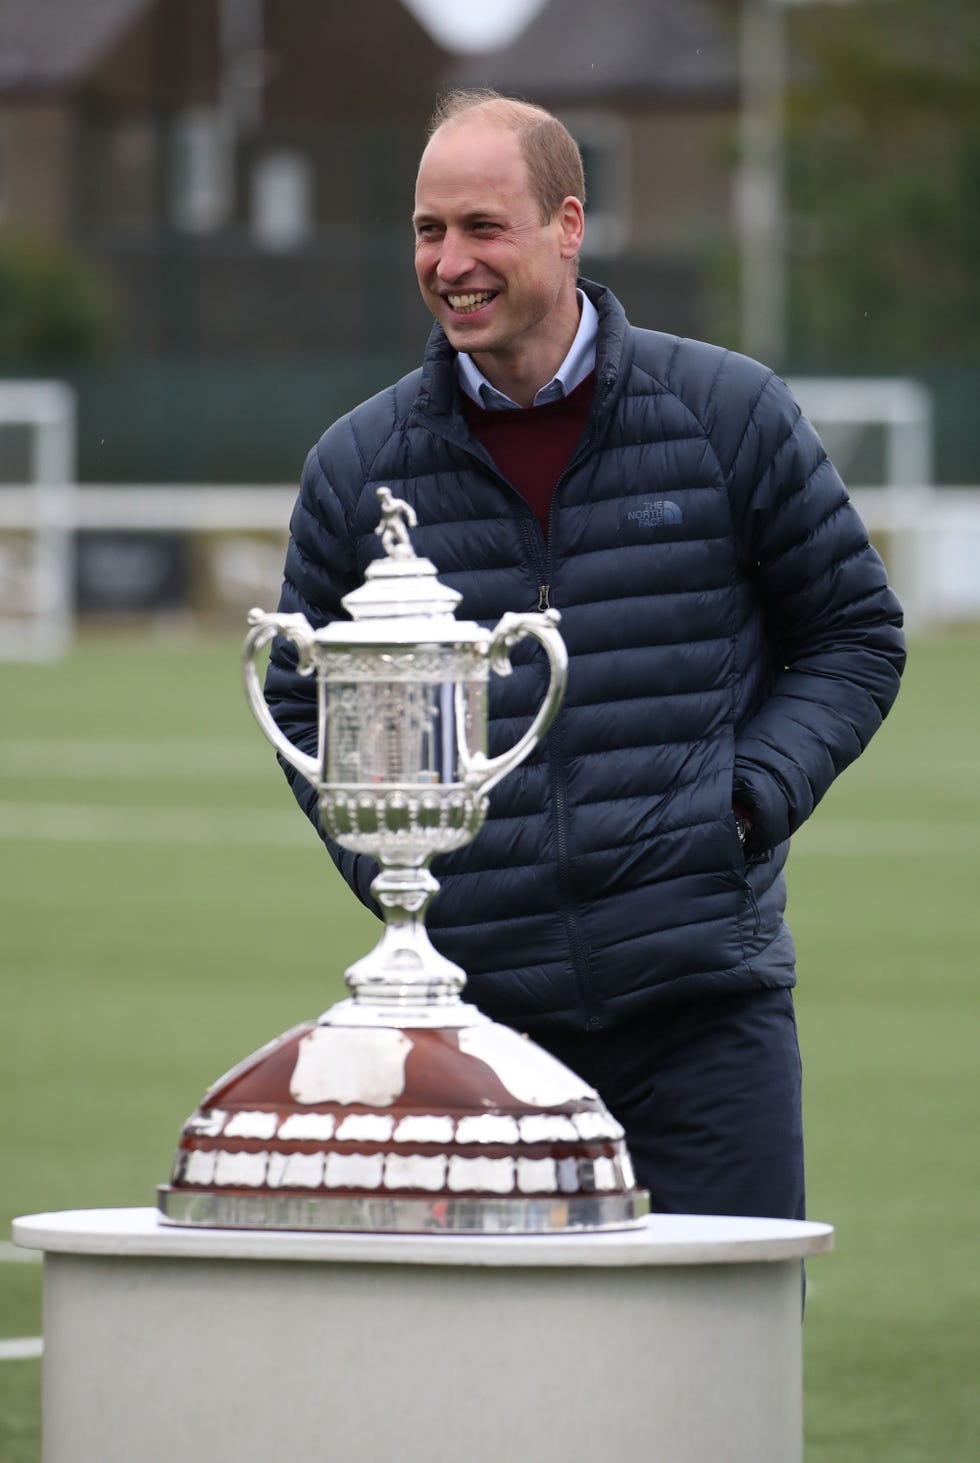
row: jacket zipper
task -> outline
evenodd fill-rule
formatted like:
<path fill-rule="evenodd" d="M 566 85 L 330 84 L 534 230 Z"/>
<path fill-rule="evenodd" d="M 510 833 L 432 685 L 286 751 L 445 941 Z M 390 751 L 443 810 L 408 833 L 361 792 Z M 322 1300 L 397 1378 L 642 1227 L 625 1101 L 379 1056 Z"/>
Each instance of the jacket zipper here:
<path fill-rule="evenodd" d="M 603 1023 L 597 1012 L 591 986 L 588 949 L 581 933 L 575 900 L 571 892 L 570 859 L 568 848 L 569 814 L 562 713 L 560 708 L 549 732 L 551 746 L 550 763 L 560 910 L 565 930 L 574 979 L 586 1020 L 586 1029 L 592 1031 L 602 1029 Z M 549 519 L 549 532 L 546 544 L 531 509 L 521 494 L 500 475 L 501 479 L 520 498 L 522 535 L 532 565 L 539 577 L 537 607 L 539 612 L 559 607 L 552 602 L 552 584 L 553 578 L 551 552 L 554 506 L 559 488 L 573 465 L 571 462 L 556 484 Z"/>
<path fill-rule="evenodd" d="M 564 724 L 560 709 L 551 729 L 551 777 L 556 839 L 556 858 L 561 912 L 565 928 L 574 977 L 589 1031 L 601 1030 L 604 1024 L 598 1014 L 592 987 L 588 947 L 582 935 L 576 904 L 571 887 L 571 861 L 569 851 L 568 783 L 564 736 Z M 554 523 L 558 493 L 571 472 L 585 456 L 588 449 L 588 443 L 582 451 L 574 455 L 556 482 L 549 511 L 548 534 L 544 549 L 545 578 L 539 586 L 538 609 L 559 608 L 552 604 Z"/>
<path fill-rule="evenodd" d="M 742 879 L 742 883 L 750 906 L 753 914 L 753 934 L 758 934 L 761 924 L 761 912 L 755 892 L 746 874 Z"/>
<path fill-rule="evenodd" d="M 588 948 L 581 933 L 575 900 L 571 892 L 570 859 L 568 848 L 568 786 L 565 762 L 562 714 L 560 708 L 549 732 L 551 743 L 551 777 L 555 824 L 557 863 L 560 903 L 575 983 L 586 1018 L 586 1030 L 601 1030 L 604 1024 L 598 1014 L 591 987 Z M 538 611 L 559 607 L 551 599 L 553 581 L 552 560 L 554 518 L 558 493 L 572 471 L 587 454 L 594 440 L 591 436 L 580 450 L 574 454 L 555 484 L 550 507 L 547 541 L 545 541 L 533 512 L 523 495 L 501 474 L 487 454 L 486 458 L 478 457 L 484 467 L 489 465 L 498 479 L 518 498 L 521 511 L 521 533 L 530 562 L 538 577 Z"/>
<path fill-rule="evenodd" d="M 549 733 L 552 739 L 551 774 L 553 803 L 555 814 L 556 848 L 561 911 L 566 932 L 573 971 L 581 1002 L 586 1018 L 586 1029 L 592 1031 L 602 1029 L 603 1023 L 597 1012 L 591 986 L 588 948 L 582 935 L 575 901 L 570 888 L 570 859 L 568 849 L 567 779 L 565 766 L 563 724 L 558 714 Z"/>

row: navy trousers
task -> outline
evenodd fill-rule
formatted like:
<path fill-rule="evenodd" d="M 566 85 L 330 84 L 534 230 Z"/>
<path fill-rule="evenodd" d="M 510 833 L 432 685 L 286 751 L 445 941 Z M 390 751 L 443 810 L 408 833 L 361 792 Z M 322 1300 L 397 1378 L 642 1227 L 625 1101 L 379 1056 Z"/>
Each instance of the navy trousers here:
<path fill-rule="evenodd" d="M 654 1212 L 805 1218 L 805 1205 L 800 1058 L 791 990 L 779 989 L 705 998 L 688 1004 L 661 1007 L 644 1019 L 619 1028 L 583 1033 L 535 1032 L 535 1040 L 589 1082 L 624 1128 L 638 1182 L 649 1191 Z"/>

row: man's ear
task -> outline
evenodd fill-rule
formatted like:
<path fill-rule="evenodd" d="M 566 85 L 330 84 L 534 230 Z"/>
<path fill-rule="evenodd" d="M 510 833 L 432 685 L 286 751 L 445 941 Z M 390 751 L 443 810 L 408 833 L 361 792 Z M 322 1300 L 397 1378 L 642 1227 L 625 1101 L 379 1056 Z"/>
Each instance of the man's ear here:
<path fill-rule="evenodd" d="M 568 195 L 562 202 L 558 211 L 558 216 L 561 227 L 561 252 L 563 258 L 574 258 L 581 252 L 584 235 L 584 210 L 580 201 L 572 195 Z"/>

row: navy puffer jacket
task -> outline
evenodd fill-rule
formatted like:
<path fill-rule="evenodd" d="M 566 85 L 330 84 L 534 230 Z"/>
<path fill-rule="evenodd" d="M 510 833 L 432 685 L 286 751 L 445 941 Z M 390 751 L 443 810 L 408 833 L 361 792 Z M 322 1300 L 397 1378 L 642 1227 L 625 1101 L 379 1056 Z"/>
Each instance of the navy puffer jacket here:
<path fill-rule="evenodd" d="M 377 486 L 385 484 L 418 513 L 412 543 L 464 597 L 458 615 L 493 625 L 505 611 L 534 609 L 544 596 L 559 612 L 571 664 L 563 707 L 545 743 L 491 794 L 490 818 L 474 843 L 432 866 L 443 887 L 427 918 L 433 943 L 469 973 L 468 996 L 492 1016 L 531 1031 L 550 1025 L 593 1029 L 621 1022 L 661 1001 L 794 983 L 794 950 L 784 918 L 787 843 L 838 774 L 862 751 L 896 697 L 904 656 L 901 610 L 834 467 L 783 382 L 757 363 L 714 346 L 632 328 L 609 291 L 582 281 L 601 315 L 594 400 L 587 429 L 555 492 L 547 542 L 527 504 L 469 433 L 460 409 L 453 350 L 437 325 L 421 368 L 333 424 L 310 454 L 293 514 L 281 606 L 319 625 L 341 614 L 340 601 L 379 552 Z M 512 677 L 490 677 L 490 752 L 515 742 L 542 701 L 547 659 L 530 639 L 517 646 Z M 266 683 L 270 706 L 289 738 L 315 751 L 314 685 L 296 675 L 291 647 L 276 641 Z M 366 903 L 375 865 L 327 843 L 344 876 Z M 733 796 L 753 811 L 749 846 L 741 849 L 732 810 Z M 315 793 L 289 770 L 298 801 L 316 823 Z"/>

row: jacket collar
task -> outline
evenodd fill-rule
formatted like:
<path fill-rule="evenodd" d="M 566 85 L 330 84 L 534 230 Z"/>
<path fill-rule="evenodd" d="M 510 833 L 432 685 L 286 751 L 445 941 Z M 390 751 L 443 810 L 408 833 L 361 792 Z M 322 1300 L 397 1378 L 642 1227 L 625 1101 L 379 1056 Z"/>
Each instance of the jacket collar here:
<path fill-rule="evenodd" d="M 577 284 L 595 305 L 599 318 L 596 352 L 596 388 L 593 409 L 593 418 L 606 409 L 618 383 L 622 382 L 631 352 L 628 322 L 622 306 L 609 289 L 581 277 Z M 423 359 L 420 386 L 415 406 L 432 423 L 439 423 L 444 431 L 452 424 L 468 436 L 460 405 L 460 390 L 456 378 L 456 353 L 439 324 L 433 324 Z"/>

